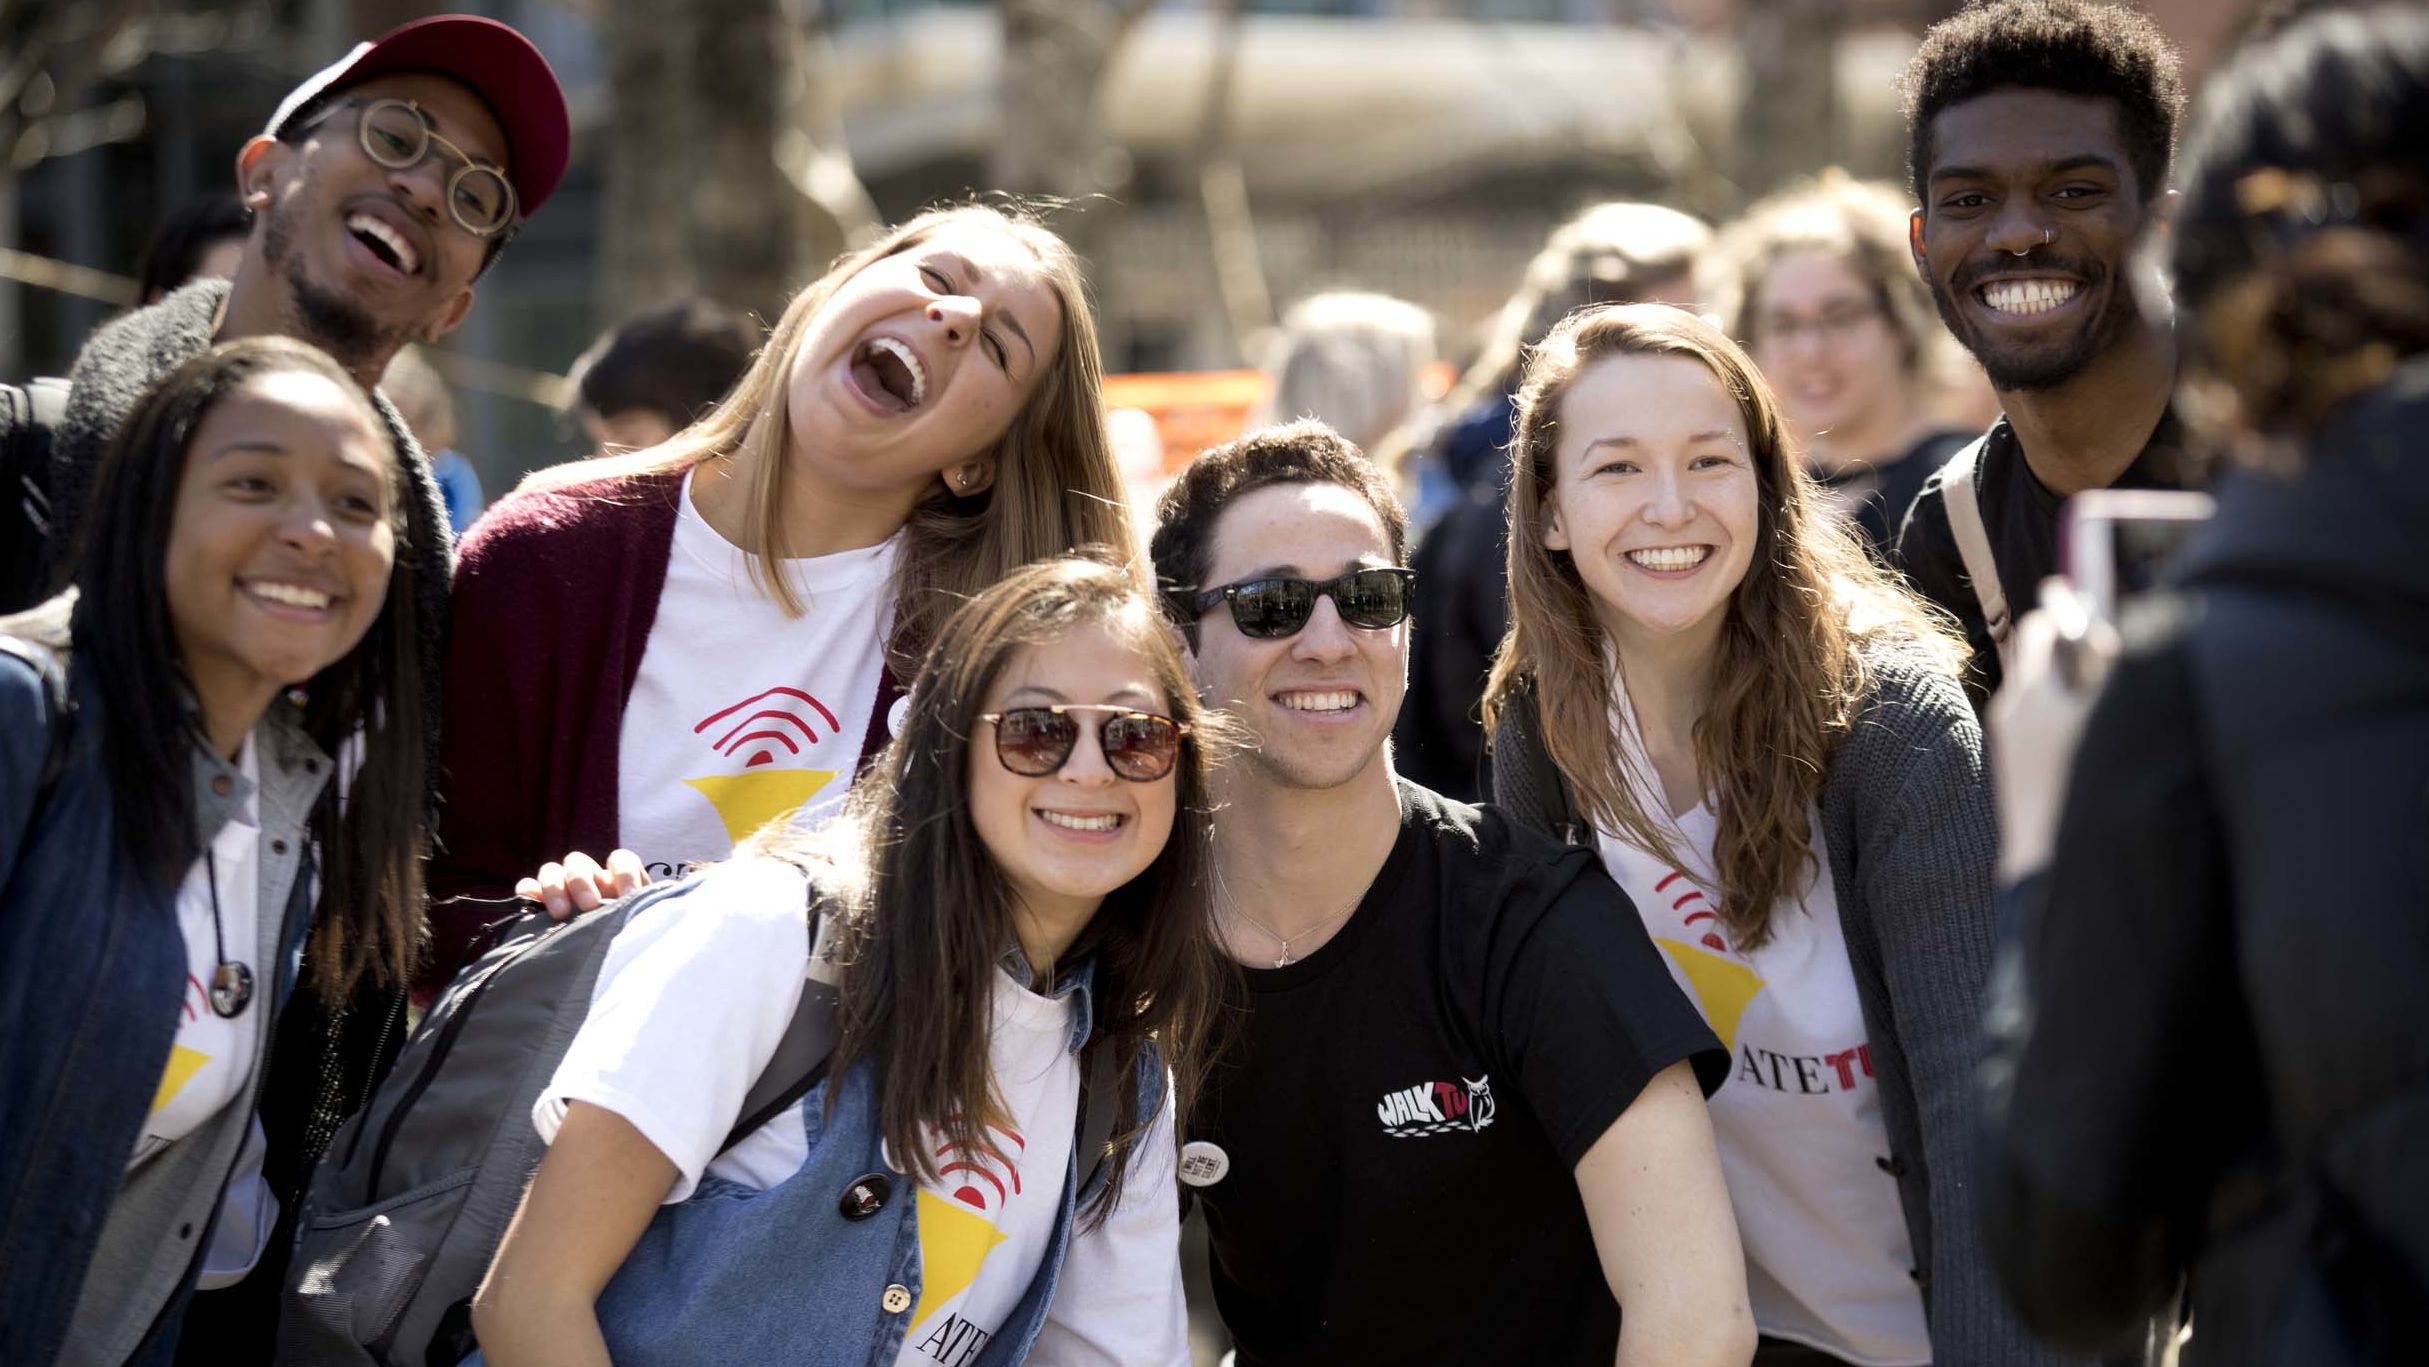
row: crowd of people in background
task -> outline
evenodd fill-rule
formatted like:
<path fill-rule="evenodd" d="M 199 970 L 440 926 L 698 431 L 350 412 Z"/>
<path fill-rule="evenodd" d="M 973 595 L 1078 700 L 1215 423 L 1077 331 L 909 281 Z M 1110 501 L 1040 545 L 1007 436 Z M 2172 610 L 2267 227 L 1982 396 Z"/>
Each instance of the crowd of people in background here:
<path fill-rule="evenodd" d="M 2429 14 L 2412 5 L 2285 5 L 2190 96 L 2160 29 L 2110 0 L 1983 0 L 1930 28 L 1904 74 L 1908 183 L 1820 171 L 1716 227 L 1655 203 L 1601 203 L 1556 230 L 1454 382 L 1434 318 L 1406 300 L 1344 290 L 1293 307 L 1266 349 L 1267 409 L 1145 501 L 1123 475 L 1081 257 L 1026 209 L 938 205 L 843 256 L 768 324 L 695 300 L 625 320 L 576 361 L 565 415 L 595 449 L 485 501 L 434 347 L 565 171 L 571 126 L 546 60 L 506 24 L 440 15 L 359 46 L 294 90 L 238 156 L 236 189 L 162 225 L 135 309 L 96 332 L 65 381 L 0 389 L 0 453 L 36 493 L 0 592 L 0 1356 L 21 1364 L 1190 1363 L 1183 1225 L 1202 1223 L 1212 1297 L 1238 1365 L 1465 1362 L 1792 1367 L 2411 1363 L 2429 1356 L 2429 1039 L 2417 986 L 2429 953 Z M 2152 519 L 2194 530 L 2151 555 L 2100 559 Z"/>

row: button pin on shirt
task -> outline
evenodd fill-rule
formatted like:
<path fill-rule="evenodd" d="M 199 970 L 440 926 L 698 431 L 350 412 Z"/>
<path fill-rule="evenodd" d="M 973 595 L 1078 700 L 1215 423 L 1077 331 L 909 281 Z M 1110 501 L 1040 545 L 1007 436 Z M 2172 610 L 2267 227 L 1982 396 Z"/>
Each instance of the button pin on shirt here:
<path fill-rule="evenodd" d="M 1193 1187 L 1207 1187 L 1219 1182 L 1227 1175 L 1231 1160 L 1222 1148 L 1210 1141 L 1194 1140 L 1182 1146 L 1176 1175 L 1183 1184 Z"/>
<path fill-rule="evenodd" d="M 856 1222 L 868 1219 L 881 1211 L 890 1199 L 892 1180 L 883 1173 L 870 1173 L 855 1179 L 845 1190 L 839 1201 L 839 1211 L 847 1220 Z"/>

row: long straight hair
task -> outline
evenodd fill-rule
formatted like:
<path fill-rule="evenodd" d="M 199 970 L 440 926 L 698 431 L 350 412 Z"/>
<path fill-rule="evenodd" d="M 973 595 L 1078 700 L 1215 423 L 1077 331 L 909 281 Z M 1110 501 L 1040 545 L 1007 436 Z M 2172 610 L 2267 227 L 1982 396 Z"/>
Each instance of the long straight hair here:
<path fill-rule="evenodd" d="M 262 376 L 293 371 L 321 376 L 361 400 L 362 416 L 389 451 L 388 429 L 356 381 L 325 353 L 292 338 L 262 337 L 224 343 L 185 363 L 156 384 L 105 449 L 72 563 L 71 669 L 90 675 L 102 701 L 99 715 L 119 843 L 139 876 L 158 888 L 174 888 L 201 849 L 190 774 L 196 748 L 207 745 L 167 604 L 165 575 L 178 495 L 195 432 L 220 401 Z M 421 620 L 414 584 L 425 568 L 408 536 L 405 471 L 390 464 L 388 508 L 398 547 L 379 616 L 349 653 L 302 684 L 303 701 L 275 699 L 330 756 L 355 745 L 363 761 L 346 784 L 330 783 L 308 820 L 308 837 L 318 853 L 319 909 L 306 956 L 306 979 L 326 1002 L 344 1002 L 365 977 L 392 988 L 408 982 L 421 943 L 426 774 Z"/>
<path fill-rule="evenodd" d="M 1013 896 L 973 822 L 969 800 L 970 766 L 1000 762 L 973 744 L 989 732 L 976 718 L 990 690 L 1021 649 L 1051 647 L 1082 626 L 1100 626 L 1148 664 L 1169 716 L 1187 727 L 1174 771 L 1177 816 L 1170 838 L 1149 869 L 1107 896 L 1065 960 L 1094 959 L 1093 1022 L 1082 1065 L 1110 1050 L 1123 1080 L 1109 1180 L 1095 1214 L 1111 1210 L 1147 1122 L 1131 1080 L 1152 1040 L 1172 1072 L 1176 1114 L 1186 1114 L 1205 1070 L 1219 969 L 1211 932 L 1211 720 L 1196 696 L 1173 633 L 1129 566 L 1093 557 L 1063 557 L 1023 567 L 950 617 L 909 693 L 908 716 L 893 743 L 854 788 L 836 825 L 810 836 L 773 824 L 744 851 L 804 859 L 842 910 L 841 1029 L 832 1070 L 839 1075 L 864 1058 L 875 1062 L 882 1129 L 893 1153 L 931 1181 L 937 1164 L 922 1127 L 972 1151 L 996 1145 L 987 1127 L 1009 1121 L 990 1070 L 991 1001 L 998 964 L 1016 939 Z"/>
<path fill-rule="evenodd" d="M 1615 695 L 1605 636 L 1572 555 L 1544 547 L 1563 399 L 1589 365 L 1618 356 L 1682 356 L 1702 363 L 1740 407 L 1758 480 L 1757 531 L 1749 569 L 1730 597 L 1703 713 L 1693 727 L 1695 755 L 1717 817 L 1714 869 L 1730 942 L 1743 952 L 1766 943 L 1775 906 L 1800 893 L 1813 860 L 1808 809 L 1827 778 L 1830 757 L 1871 691 L 1862 645 L 1875 640 L 1906 643 L 1952 674 L 1963 662 L 1965 646 L 1949 624 L 1872 562 L 1843 522 L 1822 509 L 1786 435 L 1776 402 L 1748 356 L 1716 327 L 1685 311 L 1658 304 L 1586 309 L 1564 321 L 1530 356 L 1520 391 L 1509 508 L 1510 624 L 1492 667 L 1485 700 L 1486 729 L 1497 733 L 1504 707 L 1533 679 L 1548 751 L 1595 825 L 1683 866 L 1667 814 L 1648 810 L 1639 794 L 1660 791 L 1649 775 L 1626 773 L 1611 725 Z"/>
<path fill-rule="evenodd" d="M 758 587 L 792 617 L 805 609 L 779 565 L 791 556 L 796 534 L 786 525 L 790 377 L 808 325 L 844 283 L 875 262 L 917 247 L 951 227 L 977 227 L 1004 234 L 1036 256 L 1061 309 L 1061 334 L 1054 360 L 997 444 L 996 480 L 979 493 L 957 497 L 940 486 L 911 514 L 896 571 L 895 668 L 907 676 L 947 613 L 1021 565 L 1091 544 L 1135 551 L 1124 490 L 1104 420 L 1099 344 L 1078 259 L 1060 237 L 1028 217 L 981 204 L 930 209 L 844 257 L 791 301 L 743 377 L 714 409 L 661 445 L 620 457 L 571 463 L 532 475 L 525 488 L 561 488 L 611 476 L 685 471 L 725 456 L 750 473 L 743 516 L 749 571 Z M 937 452 L 940 467 L 984 452 Z"/>

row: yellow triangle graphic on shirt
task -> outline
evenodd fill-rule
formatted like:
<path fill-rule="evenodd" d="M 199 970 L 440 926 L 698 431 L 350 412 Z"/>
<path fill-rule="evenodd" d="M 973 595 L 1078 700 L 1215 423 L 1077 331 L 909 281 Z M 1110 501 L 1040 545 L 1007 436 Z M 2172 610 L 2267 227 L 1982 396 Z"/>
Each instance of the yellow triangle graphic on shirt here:
<path fill-rule="evenodd" d="M 975 1280 L 989 1252 L 1008 1238 L 991 1221 L 954 1201 L 922 1189 L 918 1191 L 917 1220 L 922 1259 L 922 1292 L 909 1325 L 913 1331 L 937 1308 L 966 1290 Z"/>
<path fill-rule="evenodd" d="M 734 775 L 683 779 L 684 783 L 702 794 L 716 807 L 731 841 L 738 844 L 768 822 L 800 808 L 836 777 L 835 771 L 796 769 L 757 769 Z"/>
<path fill-rule="evenodd" d="M 1728 1050 L 1735 1053 L 1735 1035 L 1744 1011 L 1765 986 L 1764 980 L 1743 964 L 1699 948 L 1667 938 L 1654 937 L 1655 942 L 1678 964 L 1699 999 L 1708 1022 Z"/>
<path fill-rule="evenodd" d="M 181 1045 L 173 1045 L 167 1065 L 150 1109 L 155 1114 L 172 1101 L 199 1070 L 211 1060 L 211 1056 Z"/>

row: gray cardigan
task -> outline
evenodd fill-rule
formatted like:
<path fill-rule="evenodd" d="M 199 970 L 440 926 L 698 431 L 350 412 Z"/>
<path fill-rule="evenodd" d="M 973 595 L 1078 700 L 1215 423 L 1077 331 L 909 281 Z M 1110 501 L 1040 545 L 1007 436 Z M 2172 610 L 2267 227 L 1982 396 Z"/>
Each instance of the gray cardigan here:
<path fill-rule="evenodd" d="M 1998 837 L 1979 724 L 1958 681 L 1909 653 L 1872 648 L 1865 658 L 1876 687 L 1853 730 L 1832 755 L 1819 810 L 1849 956 L 1872 1049 L 1890 1152 L 1881 1165 L 1896 1178 L 1924 1297 L 1936 1367 L 1992 1367 L 2089 1362 L 2043 1347 L 2028 1335 L 1997 1288 L 1986 1257 L 1971 1180 L 1971 1076 L 1980 1051 L 1982 1006 L 1995 943 L 1994 872 Z M 1579 844 L 1593 840 L 1544 746 L 1531 685 L 1504 713 L 1491 758 L 1492 800 L 1516 819 Z"/>

